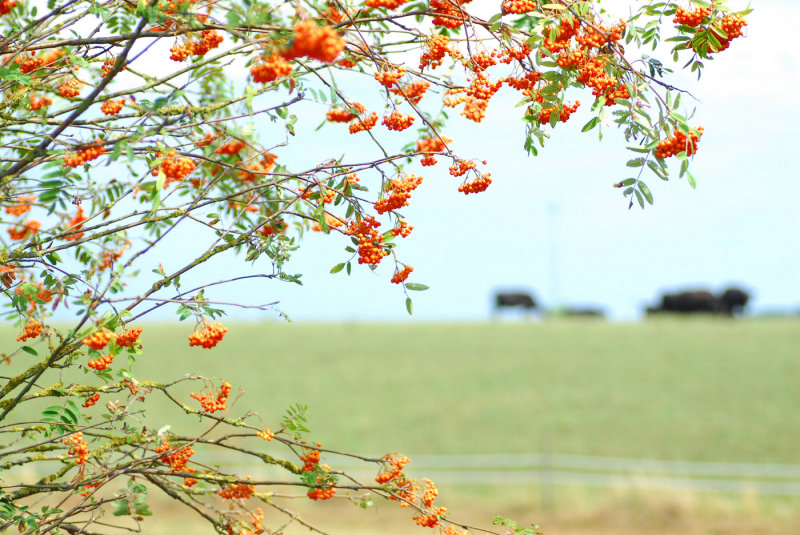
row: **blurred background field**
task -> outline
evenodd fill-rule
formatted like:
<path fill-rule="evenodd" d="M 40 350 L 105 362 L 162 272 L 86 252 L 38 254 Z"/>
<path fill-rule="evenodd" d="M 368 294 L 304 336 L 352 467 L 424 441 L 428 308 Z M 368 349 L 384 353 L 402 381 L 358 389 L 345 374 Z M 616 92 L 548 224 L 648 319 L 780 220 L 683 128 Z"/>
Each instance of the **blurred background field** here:
<path fill-rule="evenodd" d="M 232 413 L 258 410 L 267 426 L 275 430 L 285 409 L 297 402 L 310 405 L 309 440 L 323 442 L 323 447 L 375 456 L 401 451 L 412 459 L 406 470 L 412 477 L 431 477 L 442 490 L 438 501 L 449 508 L 452 518 L 488 528 L 494 513 L 541 525 L 547 534 L 800 533 L 799 377 L 800 322 L 789 319 L 663 318 L 628 324 L 581 319 L 454 324 L 232 323 L 224 341 L 213 351 L 187 347 L 191 324 L 143 325 L 144 355 L 133 369 L 138 380 L 176 378 L 188 373 L 224 378 L 244 391 Z M 295 502 L 306 518 L 333 533 L 419 533 L 408 513 L 390 502 L 362 512 L 351 504 L 308 504 L 305 498 Z M 147 426 L 172 425 L 172 433 L 188 432 L 187 421 L 155 392 L 147 399 Z M 146 533 L 198 533 L 203 527 L 169 503 L 154 504 L 171 512 L 146 528 Z M 327 454 L 322 462 L 350 471 L 352 460 Z M 243 475 L 261 473 L 262 467 L 245 464 L 236 468 Z M 374 466 L 358 474 L 369 482 Z M 287 533 L 303 533 L 307 529 L 294 525 Z M 11 339 L 12 329 L 2 328 L 3 339 Z"/>

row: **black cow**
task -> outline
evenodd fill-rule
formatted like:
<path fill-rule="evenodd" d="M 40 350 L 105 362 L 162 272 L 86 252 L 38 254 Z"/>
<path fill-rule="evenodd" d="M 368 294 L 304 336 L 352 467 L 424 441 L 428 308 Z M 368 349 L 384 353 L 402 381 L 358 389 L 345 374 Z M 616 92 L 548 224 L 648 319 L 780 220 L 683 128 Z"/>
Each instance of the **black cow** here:
<path fill-rule="evenodd" d="M 647 315 L 665 312 L 687 314 L 701 313 L 726 315 L 731 316 L 742 311 L 749 298 L 748 293 L 736 288 L 729 288 L 718 297 L 706 290 L 698 290 L 669 294 L 664 294 L 659 307 L 647 309 Z"/>
<path fill-rule="evenodd" d="M 735 287 L 726 289 L 719 297 L 719 303 L 720 313 L 725 315 L 732 316 L 735 314 L 741 314 L 749 299 L 749 294 L 741 289 Z"/>
<path fill-rule="evenodd" d="M 517 308 L 515 307 L 523 308 L 527 311 L 531 311 L 537 308 L 537 304 L 533 297 L 530 294 L 522 292 L 509 292 L 507 293 L 497 293 L 495 297 L 495 311 L 505 307 Z"/>

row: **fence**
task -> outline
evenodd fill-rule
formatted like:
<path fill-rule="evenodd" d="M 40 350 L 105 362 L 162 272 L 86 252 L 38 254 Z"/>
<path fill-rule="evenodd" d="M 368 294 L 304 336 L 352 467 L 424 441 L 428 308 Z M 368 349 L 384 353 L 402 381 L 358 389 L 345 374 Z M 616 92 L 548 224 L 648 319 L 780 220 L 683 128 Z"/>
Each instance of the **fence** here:
<path fill-rule="evenodd" d="M 800 495 L 800 465 L 671 461 L 583 456 L 558 454 L 482 454 L 478 455 L 414 455 L 405 472 L 416 477 L 429 477 L 438 483 L 483 485 L 508 484 L 569 485 L 596 487 L 731 493 L 749 493 L 792 496 Z M 376 473 L 375 467 L 364 463 L 358 464 L 348 458 L 331 458 L 326 460 L 337 469 L 341 469 L 362 480 L 370 480 Z M 240 467 L 250 473 L 263 471 L 252 465 Z"/>

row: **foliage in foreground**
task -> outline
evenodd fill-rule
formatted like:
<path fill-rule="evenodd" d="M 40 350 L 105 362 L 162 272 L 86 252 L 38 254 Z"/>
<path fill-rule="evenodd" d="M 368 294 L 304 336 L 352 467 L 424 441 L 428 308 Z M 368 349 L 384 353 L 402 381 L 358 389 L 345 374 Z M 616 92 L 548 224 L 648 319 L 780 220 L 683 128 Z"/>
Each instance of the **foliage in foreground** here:
<path fill-rule="evenodd" d="M 347 259 L 332 268 L 335 273 L 362 263 L 375 270 L 385 259 L 394 264 L 391 280 L 406 292 L 427 287 L 407 281 L 413 269 L 398 258 L 396 243 L 414 229 L 400 212 L 423 181 L 418 169 L 446 162 L 462 194 L 479 194 L 492 184 L 485 161 L 457 154 L 444 129 L 451 108 L 479 124 L 500 88 L 518 92 L 520 116 L 526 125 L 525 149 L 533 156 L 581 104 L 573 95 L 586 94 L 593 117 L 582 130 L 593 130 L 612 120 L 624 130 L 638 175 L 618 182 L 625 196 L 643 206 L 653 198 L 641 177 L 645 167 L 663 180 L 669 176 L 668 158 L 679 160 L 679 174 L 694 183 L 687 166 L 703 132 L 679 112 L 681 92 L 669 84 L 667 64 L 639 50 L 669 46 L 672 58 L 698 74 L 705 63 L 743 33 L 744 19 L 720 2 L 679 7 L 673 1 L 640 5 L 625 21 L 610 18 L 596 2 L 585 0 L 509 0 L 492 5 L 461 0 L 270 3 L 254 1 L 152 0 L 0 1 L 0 6 L 0 201 L 4 209 L 0 266 L 6 315 L 20 326 L 19 347 L 5 356 L 17 371 L 0 388 L 0 430 L 5 438 L 0 457 L 5 480 L 0 499 L 1 530 L 15 526 L 23 533 L 100 533 L 122 526 L 135 530 L 148 514 L 147 493 L 156 490 L 194 510 L 220 533 L 258 533 L 300 521 L 284 503 L 297 488 L 314 501 L 343 496 L 362 504 L 375 494 L 410 508 L 415 523 L 451 534 L 467 528 L 448 520 L 433 482 L 411 480 L 402 473 L 408 459 L 398 453 L 370 459 L 325 448 L 307 438 L 304 406 L 294 406 L 280 420 L 232 410 L 233 386 L 224 379 L 193 376 L 171 381 L 136 378 L 134 362 L 143 354 L 136 321 L 162 306 L 174 306 L 180 318 L 197 320 L 188 345 L 213 349 L 228 332 L 217 320 L 226 306 L 269 306 L 211 301 L 203 292 L 232 280 L 208 278 L 192 289 L 181 286 L 181 278 L 233 252 L 260 269 L 255 278 L 300 282 L 283 268 L 303 231 L 310 229 L 347 240 Z M 304 153 L 303 167 L 292 164 L 288 147 L 308 120 L 333 134 L 359 136 L 370 156 Z M 199 449 L 235 452 L 284 470 L 284 480 L 259 481 L 192 460 Z M 140 419 L 149 396 L 165 396 L 185 413 L 208 424 L 201 434 L 183 435 L 168 426 L 149 430 Z M 322 463 L 322 454 L 348 455 L 376 465 L 376 480 L 364 483 Z M 182 267 L 166 270 L 161 263 L 175 234 L 188 237 L 203 250 L 191 258 L 169 258 Z M 76 319 L 70 328 L 55 328 L 47 318 L 68 306 Z M 48 473 L 32 483 L 18 475 L 30 466 Z M 535 533 L 507 519 L 496 519 L 509 532 Z M 43 403 L 37 421 L 24 420 L 24 408 Z M 285 516 L 267 520 L 262 506 Z M 177 393 L 189 382 L 192 395 Z"/>

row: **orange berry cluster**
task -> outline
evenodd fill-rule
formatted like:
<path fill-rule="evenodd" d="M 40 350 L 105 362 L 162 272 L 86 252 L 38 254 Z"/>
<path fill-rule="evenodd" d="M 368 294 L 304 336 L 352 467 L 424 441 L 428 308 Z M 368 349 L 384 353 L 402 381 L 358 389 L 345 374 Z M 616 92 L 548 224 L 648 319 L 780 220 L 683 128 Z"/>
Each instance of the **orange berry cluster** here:
<path fill-rule="evenodd" d="M 349 224 L 345 232 L 358 240 L 358 253 L 359 255 L 358 264 L 365 264 L 377 265 L 389 252 L 383 248 L 383 236 L 379 234 L 377 229 L 380 227 L 380 223 L 371 216 L 366 216 L 362 221 L 358 222 L 354 221 Z"/>
<path fill-rule="evenodd" d="M 391 234 L 395 237 L 399 235 L 403 237 L 408 237 L 413 229 L 414 227 L 410 225 L 409 226 L 405 220 L 400 220 L 397 226 L 391 230 Z"/>
<path fill-rule="evenodd" d="M 351 112 L 350 109 L 332 108 L 326 114 L 327 120 L 331 122 L 339 122 L 343 123 L 348 122 L 358 117 L 358 115 Z M 367 110 L 361 103 L 355 103 L 349 108 L 357 110 L 360 114 Z"/>
<path fill-rule="evenodd" d="M 30 211 L 32 203 L 38 198 L 34 195 L 22 195 L 16 198 L 16 204 L 5 207 L 5 213 L 15 216 L 20 216 Z"/>
<path fill-rule="evenodd" d="M 246 147 L 246 143 L 242 141 L 238 140 L 233 140 L 218 147 L 214 152 L 215 154 L 230 155 L 237 155 L 240 151 Z"/>
<path fill-rule="evenodd" d="M 209 132 L 204 136 L 202 140 L 195 143 L 195 147 L 203 147 L 211 145 L 214 141 L 222 135 L 220 132 Z"/>
<path fill-rule="evenodd" d="M 463 176 L 467 171 L 476 167 L 475 161 L 469 160 L 458 160 L 454 165 L 449 168 L 449 173 L 453 176 L 457 177 L 459 176 Z"/>
<path fill-rule="evenodd" d="M 425 507 L 430 508 L 432 507 L 434 501 L 438 496 L 439 492 L 432 480 L 425 478 L 423 480 L 425 487 L 423 495 L 421 499 Z"/>
<path fill-rule="evenodd" d="M 114 334 L 112 332 L 105 330 L 99 330 L 82 340 L 82 344 L 96 350 L 101 350 L 114 338 Z"/>
<path fill-rule="evenodd" d="M 78 151 L 73 155 L 64 156 L 64 165 L 70 167 L 77 167 L 97 158 L 105 153 L 105 146 L 102 141 L 98 140 L 92 145 Z"/>
<path fill-rule="evenodd" d="M 219 392 L 215 395 L 211 393 L 200 395 L 194 393 L 190 393 L 190 397 L 200 401 L 202 408 L 207 412 L 212 413 L 221 410 L 225 410 L 227 399 L 231 391 L 231 385 L 226 381 L 220 388 Z"/>
<path fill-rule="evenodd" d="M 334 202 L 338 194 L 337 191 L 330 189 L 324 189 L 320 194 L 318 198 L 319 204 L 328 204 Z"/>
<path fill-rule="evenodd" d="M 239 179 L 244 182 L 253 182 L 257 180 L 259 176 L 269 172 L 275 167 L 275 163 L 277 159 L 277 155 L 266 152 L 262 152 L 263 156 L 261 160 L 257 162 L 253 162 L 245 165 L 246 170 L 239 171 L 238 176 Z"/>
<path fill-rule="evenodd" d="M 116 62 L 116 58 L 107 58 L 103 63 L 101 67 L 101 72 L 100 76 L 103 77 L 107 76 L 113 68 Z M 125 68 L 124 64 L 121 70 L 125 70 L 126 66 Z"/>
<path fill-rule="evenodd" d="M 396 9 L 404 4 L 409 0 L 365 0 L 366 5 L 371 8 L 375 8 Z"/>
<path fill-rule="evenodd" d="M 170 183 L 181 180 L 194 171 L 196 165 L 191 158 L 183 156 L 177 156 L 176 151 L 170 151 L 161 163 L 159 167 L 153 170 L 151 174 L 154 176 L 158 175 L 159 171 L 163 172 L 166 178 L 163 188 L 167 188 Z M 157 152 L 157 158 L 162 156 L 162 152 Z"/>
<path fill-rule="evenodd" d="M 595 56 L 597 57 L 587 58 L 580 66 L 580 70 L 576 80 L 593 89 L 592 94 L 596 97 L 613 93 L 615 87 L 619 85 L 619 81 L 614 77 L 606 73 L 606 63 L 609 59 L 605 56 Z M 610 105 L 616 103 L 611 99 L 607 99 L 606 105 Z"/>
<path fill-rule="evenodd" d="M 52 99 L 45 96 L 39 96 L 32 94 L 29 97 L 29 106 L 32 111 L 37 111 L 42 108 L 50 105 L 53 103 Z"/>
<path fill-rule="evenodd" d="M 82 206 L 79 205 L 76 210 L 76 214 L 65 224 L 65 229 L 70 233 L 62 239 L 66 241 L 76 241 L 82 239 L 84 235 L 84 232 L 79 232 L 83 227 L 83 222 L 87 220 L 83 212 Z"/>
<path fill-rule="evenodd" d="M 181 62 L 193 55 L 200 57 L 204 56 L 210 50 L 218 47 L 224 39 L 223 36 L 218 34 L 216 30 L 203 30 L 200 35 L 200 40 L 189 39 L 180 45 L 176 45 L 170 49 L 170 60 Z"/>
<path fill-rule="evenodd" d="M 492 181 L 489 173 L 484 175 L 480 175 L 476 178 L 471 181 L 466 183 L 459 186 L 458 191 L 462 192 L 466 195 L 472 193 L 478 193 L 486 190 Z"/>
<path fill-rule="evenodd" d="M 0 16 L 10 13 L 11 9 L 17 6 L 17 0 L 2 0 L 0 3 Z"/>
<path fill-rule="evenodd" d="M 106 115 L 115 115 L 119 113 L 124 107 L 125 99 L 115 100 L 111 99 L 106 101 L 101 105 L 101 111 Z"/>
<path fill-rule="evenodd" d="M 87 408 L 92 406 L 96 404 L 100 397 L 100 393 L 96 392 L 91 396 L 86 399 L 86 401 L 81 405 L 86 408 Z"/>
<path fill-rule="evenodd" d="M 382 123 L 390 130 L 397 131 L 402 131 L 412 126 L 415 120 L 415 117 L 408 115 L 404 115 L 395 110 L 388 116 L 384 116 Z"/>
<path fill-rule="evenodd" d="M 266 237 L 271 235 L 275 235 L 283 233 L 288 228 L 288 224 L 281 219 L 276 219 L 271 222 L 265 223 L 257 232 L 262 236 Z"/>
<path fill-rule="evenodd" d="M 21 227 L 11 227 L 7 229 L 11 240 L 16 241 L 20 241 L 26 239 L 30 235 L 36 234 L 40 231 L 41 223 L 36 220 L 30 220 L 24 223 L 23 223 Z"/>
<path fill-rule="evenodd" d="M 107 369 L 114 359 L 113 355 L 109 354 L 109 355 L 99 357 L 96 359 L 88 361 L 87 365 L 91 368 L 100 371 Z"/>
<path fill-rule="evenodd" d="M 584 49 L 577 49 L 571 50 L 567 49 L 559 53 L 557 60 L 557 64 L 563 68 L 569 68 L 582 63 L 586 54 Z"/>
<path fill-rule="evenodd" d="M 580 105 L 580 101 L 576 101 L 574 104 L 564 104 L 562 109 L 558 112 L 560 122 L 565 122 L 570 118 L 571 114 L 575 112 Z M 552 113 L 557 110 L 554 108 L 543 108 L 538 115 L 538 120 L 540 124 L 548 124 L 550 121 Z"/>
<path fill-rule="evenodd" d="M 521 48 L 507 48 L 501 51 L 499 55 L 500 61 L 501 63 L 508 64 L 515 60 L 521 62 L 532 54 L 532 49 L 528 45 L 523 43 Z"/>
<path fill-rule="evenodd" d="M 399 284 L 403 282 L 407 279 L 414 268 L 410 265 L 406 265 L 400 270 L 396 271 L 390 281 L 395 284 Z"/>
<path fill-rule="evenodd" d="M 68 454 L 76 457 L 75 464 L 83 464 L 88 460 L 89 454 L 88 443 L 82 439 L 82 432 L 76 432 L 65 439 L 63 443 L 69 447 Z"/>
<path fill-rule="evenodd" d="M 21 73 L 26 74 L 31 72 L 38 68 L 42 65 L 43 61 L 41 57 L 35 57 L 35 51 L 33 51 L 31 56 L 28 57 L 21 62 L 19 69 Z"/>
<path fill-rule="evenodd" d="M 421 100 L 423 96 L 430 86 L 430 82 L 419 80 L 409 84 L 398 85 L 389 89 L 390 92 L 396 95 L 401 96 L 413 104 L 418 104 Z"/>
<path fill-rule="evenodd" d="M 269 57 L 265 56 L 261 57 L 262 63 L 252 66 L 250 70 L 253 81 L 259 83 L 268 83 L 288 75 L 292 70 L 292 66 L 282 57 L 274 51 Z"/>
<path fill-rule="evenodd" d="M 17 338 L 17 342 L 23 342 L 29 339 L 37 337 L 41 334 L 42 330 L 42 324 L 32 318 L 28 320 L 23 329 L 23 332 L 21 336 Z"/>
<path fill-rule="evenodd" d="M 354 134 L 361 131 L 366 131 L 371 129 L 377 124 L 378 118 L 377 113 L 373 112 L 371 114 L 365 117 L 360 117 L 353 120 L 349 125 L 349 130 L 351 134 Z"/>
<path fill-rule="evenodd" d="M 435 26 L 439 26 L 451 29 L 457 28 L 461 26 L 465 23 L 465 13 L 462 6 L 472 0 L 430 0 L 429 6 L 435 16 L 430 22 Z"/>
<path fill-rule="evenodd" d="M 419 67 L 420 71 L 427 67 L 436 68 L 442 65 L 445 55 L 450 54 L 452 57 L 456 52 L 449 47 L 449 37 L 445 35 L 437 35 L 427 41 L 427 50 L 421 55 Z"/>
<path fill-rule="evenodd" d="M 580 19 L 567 16 L 558 21 L 559 26 L 555 39 L 551 40 L 547 37 L 545 37 L 543 45 L 547 50 L 554 54 L 569 47 L 571 39 L 577 34 L 580 28 Z"/>
<path fill-rule="evenodd" d="M 217 322 L 211 325 L 205 324 L 201 330 L 188 336 L 190 346 L 201 346 L 208 349 L 215 347 L 223 338 L 229 328 L 221 326 L 221 323 Z"/>
<path fill-rule="evenodd" d="M 281 54 L 285 59 L 289 60 L 301 57 L 308 57 L 329 63 L 334 61 L 345 48 L 346 42 L 334 29 L 328 26 L 319 27 L 314 20 L 309 19 L 298 23 L 294 27 L 295 33 L 291 48 Z"/>
<path fill-rule="evenodd" d="M 695 128 L 696 133 L 693 131 L 689 132 L 688 135 L 677 129 L 672 137 L 660 142 L 656 149 L 656 157 L 661 158 L 665 158 L 676 155 L 681 152 L 685 152 L 688 157 L 697 152 L 697 146 L 700 137 L 703 133 L 703 126 Z"/>
<path fill-rule="evenodd" d="M 676 12 L 675 17 L 673 20 L 674 23 L 693 27 L 699 26 L 705 18 L 710 16 L 711 12 L 711 9 L 706 7 L 702 7 L 694 10 L 689 10 L 682 8 L 678 8 Z"/>
<path fill-rule="evenodd" d="M 160 459 L 163 463 L 169 465 L 172 472 L 187 472 L 192 473 L 196 471 L 195 468 L 185 466 L 189 463 L 190 457 L 196 452 L 189 446 L 184 446 L 166 455 L 162 455 Z M 162 454 L 171 450 L 170 444 L 163 439 L 162 442 L 155 450 L 156 453 Z"/>
<path fill-rule="evenodd" d="M 471 57 L 468 63 L 468 68 L 474 72 L 478 72 L 483 71 L 489 67 L 497 64 L 497 51 L 493 50 L 490 54 L 485 51 L 481 51 L 471 56 Z"/>
<path fill-rule="evenodd" d="M 435 527 L 439 524 L 440 516 L 444 516 L 446 513 L 446 508 L 442 507 L 438 507 L 432 514 L 423 514 L 417 515 L 412 517 L 419 526 L 426 527 Z"/>
<path fill-rule="evenodd" d="M 478 72 L 470 82 L 470 84 L 466 91 L 465 107 L 461 114 L 467 118 L 475 122 L 480 122 L 486 115 L 486 109 L 491 98 L 502 86 L 503 79 L 495 82 L 491 82 L 484 72 Z"/>
<path fill-rule="evenodd" d="M 58 88 L 59 94 L 64 98 L 72 98 L 76 97 L 80 94 L 80 90 L 77 86 L 82 83 L 78 80 L 73 78 L 61 84 Z"/>
<path fill-rule="evenodd" d="M 268 428 L 263 429 L 265 430 L 256 433 L 256 436 L 263 438 L 264 440 L 271 441 L 275 436 L 275 434 L 271 432 Z"/>
<path fill-rule="evenodd" d="M 379 83 L 387 88 L 390 88 L 397 84 L 398 80 L 404 76 L 406 72 L 406 68 L 401 66 L 394 70 L 381 70 L 375 73 L 374 77 Z"/>
<path fill-rule="evenodd" d="M 444 137 L 431 137 L 418 140 L 416 144 L 416 151 L 424 155 L 420 162 L 422 166 L 433 166 L 437 161 L 432 153 L 442 152 L 447 148 L 446 144 L 452 141 L 451 139 Z"/>
<path fill-rule="evenodd" d="M 251 484 L 239 483 L 234 483 L 217 493 L 224 499 L 247 499 L 251 497 L 255 491 L 255 486 Z M 249 475 L 246 480 L 252 480 Z"/>
<path fill-rule="evenodd" d="M 333 24 L 337 24 L 341 22 L 345 19 L 345 14 L 339 11 L 336 6 L 332 2 L 328 2 L 328 8 L 320 13 L 329 23 Z"/>
<path fill-rule="evenodd" d="M 320 450 L 311 448 L 304 448 L 305 454 L 302 456 L 300 456 L 300 460 L 304 462 L 302 469 L 302 471 L 311 471 L 315 470 L 316 466 L 319 462 L 321 457 L 321 453 Z M 317 447 L 321 447 L 321 443 L 317 443 Z"/>
<path fill-rule="evenodd" d="M 399 507 L 410 507 L 415 497 L 414 491 L 419 490 L 415 484 L 415 480 L 410 480 L 401 472 L 409 460 L 406 456 L 388 454 L 382 460 L 382 467 L 375 479 L 381 485 L 391 483 L 392 487 L 392 492 L 389 499 L 401 502 Z"/>
<path fill-rule="evenodd" d="M 19 63 L 20 67 L 20 72 L 27 74 L 43 66 L 47 66 L 55 62 L 64 52 L 60 49 L 55 49 L 46 52 L 37 57 L 36 55 L 36 51 L 31 52 L 31 55 L 23 59 L 16 59 L 14 63 Z"/>
<path fill-rule="evenodd" d="M 142 328 L 135 328 L 128 330 L 121 334 L 117 335 L 115 341 L 117 345 L 121 347 L 132 348 L 134 344 L 138 339 L 142 331 Z"/>
<path fill-rule="evenodd" d="M 735 15 L 727 15 L 721 19 L 720 26 L 725 33 L 726 37 L 724 37 L 720 34 L 712 29 L 712 32 L 720 43 L 720 46 L 718 52 L 725 50 L 729 47 L 732 40 L 743 35 L 743 27 L 746 26 L 746 21 L 741 16 Z"/>
<path fill-rule="evenodd" d="M 380 214 L 398 209 L 407 205 L 412 191 L 418 187 L 424 178 L 413 175 L 392 180 L 386 189 L 392 193 L 388 197 L 378 200 L 375 204 L 376 211 Z"/>
<path fill-rule="evenodd" d="M 388 454 L 382 459 L 382 465 L 381 470 L 374 480 L 379 484 L 384 484 L 396 479 L 403 477 L 402 471 L 406 465 L 410 460 L 407 456 Z"/>
<path fill-rule="evenodd" d="M 336 488 L 329 486 L 327 487 L 321 486 L 308 491 L 307 496 L 312 500 L 325 500 L 333 498 L 336 493 Z M 327 483 L 327 481 L 324 475 L 317 476 L 316 485 L 323 485 Z"/>
<path fill-rule="evenodd" d="M 502 14 L 521 14 L 536 10 L 538 5 L 532 0 L 504 0 L 501 5 Z"/>
<path fill-rule="evenodd" d="M 81 486 L 82 492 L 79 492 L 81 496 L 85 497 L 89 496 L 92 492 L 92 490 L 97 488 L 104 482 L 99 481 L 89 484 L 83 485 Z M 107 471 L 103 469 L 101 472 L 104 473 Z"/>
<path fill-rule="evenodd" d="M 622 34 L 626 27 L 625 21 L 620 21 L 617 25 L 610 27 L 600 25 L 598 29 L 591 27 L 585 27 L 582 32 L 576 35 L 576 41 L 585 48 L 599 48 L 609 43 L 617 42 L 621 39 Z"/>

